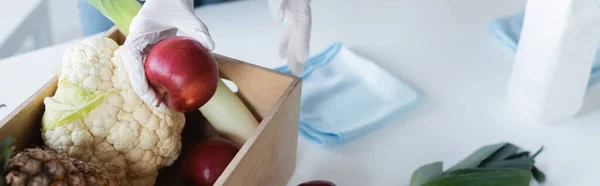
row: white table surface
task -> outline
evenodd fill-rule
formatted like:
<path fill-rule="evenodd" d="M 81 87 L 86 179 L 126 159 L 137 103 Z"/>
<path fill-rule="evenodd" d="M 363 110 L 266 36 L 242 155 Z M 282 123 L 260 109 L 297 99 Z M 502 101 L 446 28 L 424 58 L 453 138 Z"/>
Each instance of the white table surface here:
<path fill-rule="evenodd" d="M 341 41 L 360 54 L 370 58 L 419 90 L 425 97 L 425 104 L 409 116 L 358 139 L 336 147 L 328 148 L 317 147 L 303 138 L 299 139 L 298 159 L 296 172 L 290 181 L 290 186 L 306 181 L 318 179 L 330 180 L 341 186 L 375 186 L 408 185 L 412 172 L 421 165 L 441 160 L 448 167 L 465 157 L 477 148 L 488 144 L 507 141 L 533 151 L 544 145 L 546 150 L 537 158 L 537 166 L 547 174 L 547 186 L 589 186 L 598 185 L 596 167 L 600 167 L 600 137 L 600 110 L 596 109 L 600 102 L 600 85 L 590 90 L 590 95 L 581 114 L 571 120 L 553 125 L 542 125 L 522 118 L 505 104 L 504 92 L 514 54 L 490 35 L 487 25 L 492 18 L 521 11 L 525 4 L 525 0 L 486 1 L 472 0 L 456 1 L 434 0 L 411 1 L 407 0 L 387 1 L 349 0 L 312 0 L 314 19 L 310 54 L 317 54 L 335 41 Z M 285 64 L 275 56 L 282 26 L 273 22 L 268 11 L 267 0 L 251 0 L 201 8 L 196 12 L 208 26 L 216 44 L 215 52 L 271 68 Z M 59 66 L 62 52 L 69 43 L 0 61 L 0 102 L 8 102 L 10 110 L 40 87 L 52 75 L 51 70 Z"/>

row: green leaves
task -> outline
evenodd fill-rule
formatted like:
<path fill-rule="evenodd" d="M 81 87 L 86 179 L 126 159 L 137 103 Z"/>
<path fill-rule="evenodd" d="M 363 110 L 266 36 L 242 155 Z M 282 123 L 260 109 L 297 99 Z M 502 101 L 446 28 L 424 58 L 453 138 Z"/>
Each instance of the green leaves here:
<path fill-rule="evenodd" d="M 473 168 L 477 167 L 483 161 L 487 158 L 493 155 L 500 149 L 504 147 L 506 145 L 504 144 L 495 144 L 491 145 L 485 146 L 476 151 L 452 167 L 448 169 L 448 171 L 459 170 L 457 169 Z"/>
<path fill-rule="evenodd" d="M 470 171 L 459 174 L 454 174 L 444 175 L 422 185 L 423 186 L 528 186 L 530 182 L 531 175 L 528 171 L 516 169 L 488 169 L 484 170 L 470 169 Z"/>
<path fill-rule="evenodd" d="M 136 0 L 88 0 L 86 1 L 98 10 L 105 16 L 109 19 L 126 35 L 128 35 L 130 25 L 133 19 L 137 14 L 140 10 L 143 5 Z"/>
<path fill-rule="evenodd" d="M 13 147 L 14 140 L 15 142 L 14 138 L 10 137 L 5 137 L 0 144 L 0 151 L 1 149 L 0 155 L 1 167 L 0 172 L 4 175 L 5 171 L 6 165 L 8 161 L 12 155 L 15 149 L 14 145 Z M 3 176 L 0 176 L 0 186 L 2 186 L 7 185 L 6 181 L 4 176 Z"/>
<path fill-rule="evenodd" d="M 416 170 L 411 178 L 411 182 L 410 186 L 420 186 L 429 181 L 433 179 L 442 175 L 443 169 L 443 163 L 441 162 L 436 162 L 434 163 L 425 165 Z"/>
<path fill-rule="evenodd" d="M 54 96 L 45 98 L 44 103 L 46 106 L 44 115 L 42 117 L 42 131 L 50 130 L 63 124 L 71 122 L 78 119 L 82 119 L 94 109 L 104 102 L 112 94 L 118 93 L 116 90 L 90 92 L 83 89 L 82 88 L 66 79 L 62 79 L 59 83 L 56 92 Z"/>
<path fill-rule="evenodd" d="M 530 157 L 529 151 L 523 151 L 518 147 L 509 143 L 498 143 L 481 147 L 477 150 L 447 170 L 443 172 L 442 162 L 437 162 L 425 165 L 415 170 L 411 178 L 411 186 L 508 186 L 528 186 L 533 176 L 537 182 L 545 182 L 545 176 L 534 164 L 534 158 L 540 153 L 543 148 Z"/>

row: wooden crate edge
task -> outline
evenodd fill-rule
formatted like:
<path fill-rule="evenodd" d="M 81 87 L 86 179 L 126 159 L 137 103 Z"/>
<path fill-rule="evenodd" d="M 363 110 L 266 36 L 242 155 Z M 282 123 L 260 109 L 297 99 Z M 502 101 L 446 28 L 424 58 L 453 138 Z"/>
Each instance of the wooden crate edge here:
<path fill-rule="evenodd" d="M 5 117 L 1 120 L 0 121 L 0 128 L 4 127 L 7 123 L 17 116 L 20 113 L 30 107 L 31 107 L 31 103 L 50 87 L 56 86 L 58 80 L 58 76 L 54 76 L 49 80 L 31 95 L 24 101 L 21 103 L 12 111 Z"/>
<path fill-rule="evenodd" d="M 239 149 L 238 153 L 226 168 L 218 179 L 215 184 L 220 186 L 226 184 L 230 175 L 237 169 L 239 164 L 246 158 L 247 153 L 254 145 L 256 140 L 263 134 L 263 130 L 271 123 L 271 119 L 277 114 L 284 104 L 290 97 L 293 92 L 297 91 L 301 92 L 302 85 L 302 79 L 296 77 L 295 77 L 292 82 L 286 89 L 283 95 L 279 98 L 277 102 L 269 112 L 268 117 L 264 118 L 259 124 L 253 136 L 247 140 L 247 142 Z M 293 148 L 294 150 L 293 154 L 297 153 L 297 148 Z M 298 108 L 298 116 L 299 112 L 300 108 Z M 295 165 L 291 171 L 293 172 Z M 301 96 L 301 93 L 300 94 L 297 96 Z M 296 159 L 294 156 L 294 160 Z M 297 98 L 300 99 L 300 97 Z"/>

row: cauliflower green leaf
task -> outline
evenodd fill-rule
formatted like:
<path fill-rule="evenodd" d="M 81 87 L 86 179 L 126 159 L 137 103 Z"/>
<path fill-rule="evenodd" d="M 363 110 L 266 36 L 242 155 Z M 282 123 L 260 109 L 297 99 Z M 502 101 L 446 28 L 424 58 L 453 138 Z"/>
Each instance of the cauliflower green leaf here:
<path fill-rule="evenodd" d="M 46 106 L 46 110 L 43 117 L 44 123 L 42 127 L 42 131 L 50 130 L 63 124 L 71 122 L 71 121 L 83 118 L 92 110 L 98 106 L 112 94 L 117 93 L 117 90 L 103 91 L 97 91 L 93 92 L 87 91 L 65 78 L 59 81 L 58 87 L 54 96 L 45 98 L 44 103 Z"/>

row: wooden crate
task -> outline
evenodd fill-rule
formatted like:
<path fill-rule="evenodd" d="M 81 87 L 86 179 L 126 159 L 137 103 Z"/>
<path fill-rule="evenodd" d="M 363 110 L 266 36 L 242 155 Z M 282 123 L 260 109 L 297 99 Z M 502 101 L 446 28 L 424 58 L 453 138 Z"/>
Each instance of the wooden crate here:
<path fill-rule="evenodd" d="M 301 88 L 301 79 L 275 71 L 217 54 L 214 54 L 219 66 L 222 78 L 230 79 L 238 85 L 238 95 L 258 119 L 260 123 L 254 135 L 240 149 L 238 153 L 220 177 L 215 185 L 232 186 L 275 186 L 286 185 L 294 171 L 296 162 L 298 121 L 299 117 Z M 44 110 L 44 98 L 53 95 L 57 88 L 57 77 L 54 77 L 0 122 L 0 138 L 10 136 L 16 139 L 17 151 L 27 147 L 43 145 L 40 132 L 41 120 Z M 199 112 L 186 113 L 186 125 L 182 134 L 183 147 L 180 157 L 189 149 L 190 145 L 208 136 L 218 135 Z M 181 157 L 170 167 L 161 169 L 157 184 L 175 186 L 184 184 L 179 172 L 179 166 Z M 114 27 L 103 36 L 113 39 L 119 44 L 123 43 L 125 36 Z"/>

